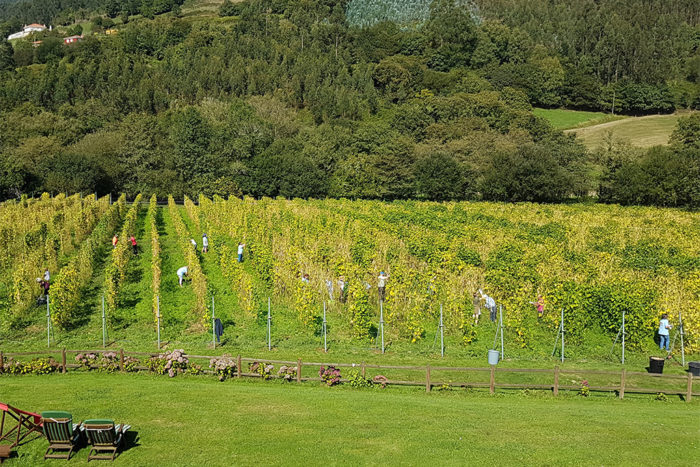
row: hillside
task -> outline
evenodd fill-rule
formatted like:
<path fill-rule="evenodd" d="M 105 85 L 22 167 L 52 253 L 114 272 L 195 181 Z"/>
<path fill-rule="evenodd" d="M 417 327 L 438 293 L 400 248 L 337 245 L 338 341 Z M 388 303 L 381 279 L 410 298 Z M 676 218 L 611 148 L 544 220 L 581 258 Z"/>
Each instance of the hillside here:
<path fill-rule="evenodd" d="M 590 149 L 596 149 L 612 140 L 618 140 L 628 143 L 633 147 L 646 148 L 659 145 L 668 145 L 670 137 L 677 124 L 679 118 L 688 115 L 676 113 L 671 115 L 656 115 L 640 117 L 631 117 L 620 120 L 593 125 L 575 129 L 566 130 L 565 133 L 572 133 Z"/>
<path fill-rule="evenodd" d="M 486 3 L 451 0 L 382 3 L 362 1 L 249 0 L 242 2 L 191 1 L 131 2 L 76 0 L 54 3 L 44 10 L 38 0 L 25 0 L 0 7 L 0 32 L 18 32 L 31 14 L 54 27 L 11 42 L 0 41 L 0 199 L 42 192 L 155 193 L 161 196 L 233 195 L 333 198 L 562 202 L 597 194 L 602 202 L 697 207 L 695 123 L 679 121 L 675 141 L 662 155 L 664 170 L 644 161 L 658 156 L 623 149 L 600 157 L 533 112 L 533 107 L 577 107 L 643 114 L 696 106 L 698 87 L 691 36 L 697 28 L 696 17 L 686 18 L 686 0 L 674 0 L 656 8 L 636 0 L 627 5 L 590 4 L 591 11 L 572 23 L 557 9 L 545 23 L 549 29 L 563 28 L 566 48 L 551 47 L 551 37 L 533 28 L 530 20 L 511 9 L 512 5 L 528 6 L 536 17 L 545 12 L 528 0 Z M 612 57 L 598 49 L 591 51 L 581 32 L 589 27 L 599 31 L 610 8 L 626 13 L 636 4 L 652 34 L 663 21 L 669 43 L 645 42 L 675 52 L 662 55 L 673 75 L 658 77 L 654 50 L 637 53 L 605 33 L 600 44 L 625 51 Z M 615 27 L 643 42 L 648 30 L 625 21 Z M 363 21 L 350 21 L 353 12 L 363 12 Z M 650 185 L 668 187 L 661 193 L 644 188 Z M 586 61 L 571 51 L 587 49 Z M 609 72 L 616 62 L 619 69 L 613 80 Z M 78 36 L 74 43 L 64 43 L 65 36 Z M 676 165 L 690 168 L 681 175 Z"/>

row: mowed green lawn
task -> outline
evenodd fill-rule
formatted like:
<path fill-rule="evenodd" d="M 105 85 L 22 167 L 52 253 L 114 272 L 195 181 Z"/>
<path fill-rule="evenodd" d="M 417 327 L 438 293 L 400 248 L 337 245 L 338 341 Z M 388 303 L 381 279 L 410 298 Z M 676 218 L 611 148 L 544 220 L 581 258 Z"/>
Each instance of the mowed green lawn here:
<path fill-rule="evenodd" d="M 75 421 L 95 417 L 110 417 L 134 426 L 129 448 L 117 458 L 116 465 L 325 465 L 329 464 L 452 465 L 696 465 L 700 450 L 700 401 L 686 403 L 674 397 L 663 403 L 648 396 L 619 400 L 608 394 L 583 398 L 569 393 L 556 398 L 543 391 L 530 396 L 518 391 L 495 394 L 465 390 L 424 392 L 417 388 L 355 389 L 348 387 L 325 388 L 317 383 L 293 383 L 234 380 L 221 383 L 210 376 L 169 378 L 137 374 L 74 373 L 65 375 L 0 377 L 0 400 L 26 409 L 38 411 L 56 409 L 72 411 Z M 18 447 L 18 455 L 6 465 L 35 465 L 43 462 L 42 457 L 48 442 L 40 438 Z M 50 461 L 56 465 L 70 465 L 86 461 L 87 449 L 82 448 L 71 461 Z"/>
<path fill-rule="evenodd" d="M 533 113 L 538 116 L 542 117 L 549 121 L 552 126 L 557 129 L 567 129 L 597 124 L 625 118 L 624 116 L 613 115 L 600 112 L 581 111 L 564 109 L 552 109 L 534 108 Z"/>

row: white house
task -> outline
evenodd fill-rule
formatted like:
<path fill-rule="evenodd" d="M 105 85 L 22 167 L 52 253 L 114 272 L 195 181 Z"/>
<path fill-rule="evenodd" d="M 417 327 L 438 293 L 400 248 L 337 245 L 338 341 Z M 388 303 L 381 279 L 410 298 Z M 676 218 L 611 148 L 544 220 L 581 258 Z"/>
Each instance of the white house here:
<path fill-rule="evenodd" d="M 12 34 L 8 36 L 7 40 L 20 39 L 26 37 L 32 33 L 37 32 L 41 32 L 47 29 L 45 25 L 34 23 L 29 25 L 24 26 L 23 30 L 19 32 Z"/>

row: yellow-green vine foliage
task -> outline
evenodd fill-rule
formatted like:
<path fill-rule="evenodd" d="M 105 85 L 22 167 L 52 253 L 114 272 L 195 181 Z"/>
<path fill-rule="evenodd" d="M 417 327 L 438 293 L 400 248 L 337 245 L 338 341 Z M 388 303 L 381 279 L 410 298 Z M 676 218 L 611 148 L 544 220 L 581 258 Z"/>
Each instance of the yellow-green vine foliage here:
<path fill-rule="evenodd" d="M 152 290 L 153 294 L 152 303 L 154 322 L 157 322 L 158 307 L 158 303 L 160 292 L 162 270 L 161 269 L 162 264 L 160 243 L 157 223 L 156 219 L 157 211 L 157 198 L 155 194 L 150 199 L 147 218 L 150 225 L 151 235 L 152 270 Z"/>
<path fill-rule="evenodd" d="M 78 252 L 60 272 L 57 278 L 52 284 L 50 297 L 52 322 L 59 328 L 66 328 L 73 322 L 78 307 L 81 303 L 82 293 L 86 285 L 92 276 L 97 256 L 106 246 L 121 221 L 120 213 L 123 209 L 126 196 L 122 195 L 115 204 L 109 207 L 89 236 L 81 245 Z"/>
<path fill-rule="evenodd" d="M 196 322 L 205 328 L 210 328 L 211 322 L 207 306 L 207 285 L 206 278 L 202 270 L 200 262 L 196 252 L 190 242 L 191 237 L 185 225 L 180 212 L 172 196 L 169 196 L 168 201 L 169 212 L 173 222 L 178 239 L 178 243 L 186 259 L 188 267 L 188 276 L 190 277 L 193 291 L 195 295 L 195 303 L 192 312 Z"/>
<path fill-rule="evenodd" d="M 26 207 L 19 206 L 13 213 L 9 211 L 0 216 L 12 223 L 3 227 L 0 233 L 3 237 L 14 235 L 21 241 L 12 253 L 5 256 L 5 262 L 12 261 L 12 284 L 11 309 L 13 317 L 18 317 L 25 313 L 39 291 L 36 277 L 42 277 L 46 267 L 55 275 L 60 260 L 74 253 L 75 249 L 88 235 L 106 209 L 107 203 L 97 201 L 93 195 L 83 198 L 78 195 L 74 195 L 67 198 L 62 194 L 54 198 L 44 197 L 38 202 Z M 32 213 L 35 209 L 40 211 L 40 215 L 35 217 Z"/>
<path fill-rule="evenodd" d="M 131 245 L 129 241 L 130 235 L 135 234 L 136 224 L 138 217 L 142 195 L 138 194 L 129 210 L 127 211 L 118 242 L 112 253 L 111 260 L 107 266 L 105 272 L 105 299 L 108 310 L 113 311 L 117 308 L 118 295 L 126 276 L 127 267 L 130 260 L 133 255 Z"/>
<path fill-rule="evenodd" d="M 337 305 L 339 313 L 347 313 L 361 331 L 364 315 L 374 320 L 378 306 L 376 286 L 378 271 L 389 272 L 385 319 L 390 337 L 418 340 L 437 325 L 439 305 L 443 303 L 445 331 L 473 342 L 472 294 L 480 288 L 503 306 L 507 337 L 526 348 L 540 332 L 533 326 L 555 333 L 562 308 L 572 344 L 580 342 L 585 331 L 597 325 L 613 339 L 623 311 L 637 330 L 628 334 L 630 346 L 652 340 L 660 313 L 667 312 L 677 326 L 678 310 L 683 310 L 685 329 L 692 346 L 700 334 L 700 307 L 698 293 L 700 246 L 697 217 L 682 211 L 595 205 L 547 206 L 532 204 L 397 202 L 389 204 L 377 201 L 254 199 L 213 199 L 203 217 L 223 240 L 246 242 L 246 261 L 250 260 L 257 278 L 272 288 L 276 298 L 296 310 L 308 307 L 298 281 L 300 273 L 310 273 L 316 308 L 324 295 L 323 282 L 344 275 L 353 290 L 345 303 Z M 544 317 L 538 321 L 534 303 L 539 293 L 544 296 Z M 357 288 L 365 282 L 373 287 L 368 291 Z M 479 326 L 488 319 L 484 309 Z"/>

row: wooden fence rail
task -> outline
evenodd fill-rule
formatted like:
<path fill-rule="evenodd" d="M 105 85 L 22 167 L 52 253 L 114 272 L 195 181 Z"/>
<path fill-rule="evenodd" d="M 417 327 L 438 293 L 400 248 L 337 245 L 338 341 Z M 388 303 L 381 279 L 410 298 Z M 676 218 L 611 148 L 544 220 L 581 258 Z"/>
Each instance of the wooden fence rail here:
<path fill-rule="evenodd" d="M 244 362 L 251 363 L 256 362 L 291 366 L 296 368 L 296 381 L 322 381 L 320 377 L 306 377 L 302 375 L 304 369 L 332 366 L 339 368 L 356 368 L 365 379 L 367 369 L 413 371 L 422 373 L 422 378 L 407 380 L 396 380 L 382 378 L 382 385 L 424 386 L 427 393 L 434 387 L 488 387 L 492 395 L 497 388 L 508 389 L 538 389 L 551 390 L 556 397 L 560 390 L 580 390 L 582 385 L 561 384 L 562 375 L 576 375 L 579 379 L 584 375 L 599 375 L 619 377 L 619 385 L 588 385 L 590 391 L 617 391 L 619 399 L 623 399 L 626 393 L 660 393 L 683 396 L 687 402 L 691 402 L 693 396 L 700 396 L 700 393 L 693 393 L 693 375 L 689 371 L 686 376 L 637 372 L 628 371 L 624 368 L 619 371 L 576 369 L 563 369 L 556 365 L 553 369 L 533 368 L 508 368 L 492 366 L 486 367 L 462 367 L 387 365 L 359 363 L 334 363 L 292 361 L 245 357 L 237 355 L 236 377 L 262 377 L 257 373 L 244 372 L 242 366 Z M 62 374 L 71 369 L 80 368 L 84 365 L 68 362 L 68 354 L 83 354 L 88 353 L 99 354 L 112 353 L 117 354 L 120 372 L 125 370 L 125 357 L 155 357 L 160 353 L 138 352 L 128 352 L 122 349 L 83 350 L 65 349 L 50 351 L 0 353 L 0 373 L 4 371 L 5 359 L 12 357 L 37 356 L 42 357 L 60 357 L 59 367 Z M 647 377 L 679 382 L 683 379 L 686 383 L 684 390 L 669 390 L 669 388 L 649 388 L 629 385 L 629 376 Z M 546 383 L 496 381 L 496 375 L 506 373 L 546 375 L 552 375 L 552 383 Z M 445 372 L 456 373 L 461 376 L 472 373 L 489 373 L 489 381 L 441 381 L 433 379 L 435 372 Z M 182 354 L 189 359 L 204 359 L 208 360 L 221 357 L 204 355 Z M 137 365 L 136 370 L 148 370 L 147 366 Z M 283 378 L 278 375 L 265 375 L 269 378 Z M 214 372 L 207 370 L 203 371 L 209 374 Z M 344 377 L 340 382 L 348 382 Z"/>

